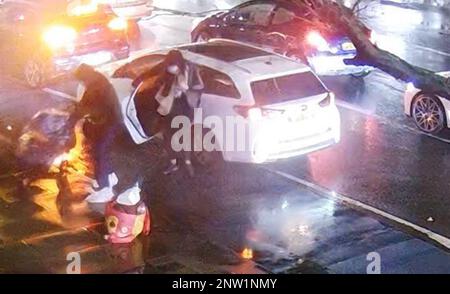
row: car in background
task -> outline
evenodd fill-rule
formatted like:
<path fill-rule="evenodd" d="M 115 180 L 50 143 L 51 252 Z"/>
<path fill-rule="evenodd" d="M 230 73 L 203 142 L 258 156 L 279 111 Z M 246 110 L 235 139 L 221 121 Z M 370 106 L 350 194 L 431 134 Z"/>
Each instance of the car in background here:
<path fill-rule="evenodd" d="M 355 57 L 357 52 L 353 43 L 345 36 L 320 30 L 308 21 L 311 17 L 311 12 L 307 9 L 299 7 L 286 0 L 256 0 L 246 2 L 232 9 L 220 12 L 208 17 L 202 21 L 195 23 L 191 35 L 191 40 L 196 43 L 214 38 L 225 38 L 250 43 L 263 48 L 272 50 L 291 58 L 297 59 L 309 64 L 318 75 L 338 75 L 351 74 L 357 76 L 363 76 L 371 72 L 372 68 L 367 66 L 360 66 L 346 65 L 343 60 Z M 366 32 L 370 36 L 371 32 Z"/>
<path fill-rule="evenodd" d="M 422 90 L 415 87 L 413 83 L 408 83 L 406 89 L 404 97 L 404 110 L 405 114 L 413 119 L 417 127 L 422 131 L 429 134 L 437 134 L 446 128 L 450 128 L 450 123 L 448 119 L 450 116 L 450 101 L 439 96 Z M 443 72 L 438 74 L 450 79 L 450 72 Z"/>
<path fill-rule="evenodd" d="M 96 66 L 108 62 L 128 57 L 130 49 L 127 36 L 127 22 L 115 15 L 108 7 L 89 1 L 44 0 L 27 1 L 4 0 L 0 5 L 0 40 L 1 68 L 9 74 L 15 75 L 22 79 L 32 88 L 41 87 L 54 78 L 65 75 L 82 63 Z"/>
<path fill-rule="evenodd" d="M 228 40 L 216 39 L 205 43 L 189 44 L 154 52 L 139 52 L 131 59 L 108 64 L 98 69 L 111 81 L 119 98 L 125 124 L 135 143 L 141 144 L 153 138 L 151 126 L 147 125 L 149 114 L 153 110 L 148 106 L 148 95 L 147 90 L 152 83 L 152 78 L 144 78 L 147 72 L 162 62 L 170 49 L 179 49 L 189 66 L 196 74 L 189 75 L 190 87 L 187 97 L 192 107 L 201 108 L 204 117 L 219 117 L 223 123 L 228 117 L 242 119 L 247 141 L 245 151 L 227 147 L 228 142 L 237 142 L 240 131 L 222 134 L 208 119 L 201 122 L 203 131 L 213 132 L 217 152 L 200 151 L 193 152 L 195 161 L 207 164 L 213 158 L 233 162 L 262 163 L 304 154 L 333 145 L 340 141 L 340 117 L 333 94 L 324 85 L 308 66 L 276 54 L 242 43 Z"/>
<path fill-rule="evenodd" d="M 120 17 L 130 20 L 138 20 L 145 17 L 151 16 L 153 9 L 153 0 L 96 0 L 98 3 L 110 5 L 114 13 Z"/>

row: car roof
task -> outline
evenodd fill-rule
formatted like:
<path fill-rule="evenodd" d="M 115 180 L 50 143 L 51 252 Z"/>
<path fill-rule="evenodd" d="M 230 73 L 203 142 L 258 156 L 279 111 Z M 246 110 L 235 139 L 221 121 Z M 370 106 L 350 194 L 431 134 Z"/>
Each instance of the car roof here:
<path fill-rule="evenodd" d="M 284 75 L 291 73 L 310 71 L 309 67 L 304 64 L 293 61 L 286 58 L 278 55 L 272 54 L 273 55 L 258 57 L 239 61 L 232 63 L 236 66 L 243 69 L 247 74 L 251 76 L 251 79 L 256 80 L 262 77 L 268 77 Z"/>
<path fill-rule="evenodd" d="M 180 50 L 185 58 L 187 60 L 198 65 L 206 66 L 224 73 L 244 76 L 248 79 L 252 80 L 282 75 L 299 72 L 309 71 L 311 69 L 307 65 L 259 48 L 241 42 L 223 39 L 213 39 L 205 43 L 199 43 L 183 45 L 156 51 L 141 50 L 137 52 L 131 57 L 127 59 L 104 65 L 99 70 L 112 77 L 127 77 L 133 79 L 148 70 L 150 66 L 154 65 L 158 56 L 163 56 L 171 50 Z M 226 49 L 237 55 L 226 54 Z"/>
<path fill-rule="evenodd" d="M 225 73 L 234 73 L 248 76 L 251 79 L 259 79 L 264 76 L 275 76 L 295 72 L 301 72 L 311 70 L 308 66 L 302 63 L 294 61 L 282 56 L 241 42 L 223 39 L 214 39 L 206 43 L 200 43 L 189 45 L 192 48 L 202 48 L 187 50 L 196 56 L 189 58 L 191 62 L 205 65 Z M 237 56 L 233 58 L 222 58 L 221 54 L 211 53 L 207 50 L 214 50 L 217 48 L 225 48 L 225 50 L 232 48 L 236 51 Z M 196 58 L 202 56 L 202 59 Z M 183 50 L 183 46 L 179 49 Z"/>

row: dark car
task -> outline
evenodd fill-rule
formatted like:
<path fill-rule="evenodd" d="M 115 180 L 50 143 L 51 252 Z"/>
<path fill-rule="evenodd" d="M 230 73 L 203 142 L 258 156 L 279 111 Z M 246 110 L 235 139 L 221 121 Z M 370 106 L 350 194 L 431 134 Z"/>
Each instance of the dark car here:
<path fill-rule="evenodd" d="M 107 5 L 97 5 L 95 1 L 39 0 L 30 1 L 10 0 L 0 1 L 0 53 L 3 58 L 0 62 L 0 67 L 9 74 L 13 74 L 24 80 L 30 87 L 40 87 L 53 78 L 66 74 L 82 63 L 97 65 L 111 61 L 128 57 L 130 48 L 127 36 L 127 22 L 116 16 Z"/>
<path fill-rule="evenodd" d="M 344 59 L 353 58 L 356 54 L 356 49 L 353 43 L 347 37 L 335 32 L 324 31 L 316 27 L 308 21 L 311 17 L 309 10 L 295 5 L 285 0 L 256 0 L 246 2 L 227 11 L 220 12 L 205 19 L 198 24 L 192 32 L 191 37 L 194 42 L 199 42 L 214 38 L 226 38 L 249 43 L 269 49 L 292 58 L 306 62 L 320 75 L 334 75 L 343 74 L 364 75 L 371 71 L 370 67 L 344 65 Z"/>

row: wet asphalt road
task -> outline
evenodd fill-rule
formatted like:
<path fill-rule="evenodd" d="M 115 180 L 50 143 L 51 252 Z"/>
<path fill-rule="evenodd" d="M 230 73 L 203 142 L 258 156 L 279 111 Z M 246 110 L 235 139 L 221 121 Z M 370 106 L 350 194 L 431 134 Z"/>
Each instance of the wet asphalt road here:
<path fill-rule="evenodd" d="M 287 260 L 291 262 L 293 257 L 310 256 L 314 270 L 321 272 L 325 266 L 335 272 L 358 272 L 352 262 L 371 251 L 395 245 L 400 253 L 403 245 L 412 243 L 415 250 L 404 253 L 403 264 L 408 263 L 408 254 L 422 256 L 424 260 L 447 260 L 425 245 L 416 243 L 421 241 L 395 231 L 373 219 L 373 215 L 365 212 L 356 212 L 332 201 L 320 198 L 319 193 L 267 171 L 279 171 L 369 205 L 450 238 L 450 201 L 448 197 L 450 172 L 449 133 L 436 138 L 421 134 L 403 113 L 403 98 L 404 84 L 376 71 L 364 79 L 348 77 L 324 77 L 325 84 L 336 93 L 342 118 L 342 140 L 337 146 L 305 156 L 260 167 L 237 165 L 226 165 L 221 174 L 206 175 L 193 183 L 181 175 L 162 181 L 156 164 L 147 158 L 147 153 L 138 148 L 129 153 L 121 152 L 117 158 L 133 168 L 146 162 L 146 185 L 156 222 L 169 223 L 178 232 L 194 232 L 200 239 L 205 238 L 239 251 L 246 245 L 271 254 L 258 257 L 270 264 L 275 260 Z M 414 64 L 437 71 L 450 69 L 450 40 L 445 37 L 447 16 L 442 12 L 405 9 L 393 6 L 372 7 L 367 13 L 369 25 L 381 34 L 379 46 L 392 51 Z M 13 131 L 0 131 L 0 143 L 6 144 L 8 139 L 38 110 L 52 106 L 64 107 L 71 101 L 43 91 L 28 90 L 14 80 L 0 79 L 0 126 L 12 125 Z M 194 17 L 179 18 L 161 15 L 141 23 L 142 40 L 134 46 L 156 48 L 189 42 L 188 32 Z M 48 87 L 71 95 L 75 94 L 74 82 L 63 82 Z M 1 148 L 1 171 L 7 171 L 10 164 L 7 149 Z M 401 261 L 390 261 L 388 272 L 402 272 Z M 2 228 L 0 236 L 6 237 L 5 232 L 14 235 L 13 239 L 20 239 L 27 235 Z M 436 266 L 436 272 L 450 272 L 447 266 Z M 327 246 L 329 242 L 342 245 L 340 250 Z M 208 10 L 212 7 L 205 5 L 192 10 Z M 269 266 L 272 270 L 283 267 L 283 263 Z M 174 244 L 167 252 L 181 250 Z M 433 216 L 434 222 L 426 221 Z"/>

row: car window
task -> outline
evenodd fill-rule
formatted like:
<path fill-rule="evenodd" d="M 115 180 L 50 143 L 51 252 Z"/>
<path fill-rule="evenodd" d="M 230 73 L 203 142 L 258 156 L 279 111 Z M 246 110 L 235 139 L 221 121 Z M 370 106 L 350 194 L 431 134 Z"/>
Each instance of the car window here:
<path fill-rule="evenodd" d="M 282 7 L 277 9 L 272 20 L 272 24 L 277 25 L 279 25 L 292 22 L 296 18 L 295 13 L 286 9 Z"/>
<path fill-rule="evenodd" d="M 242 8 L 237 11 L 234 17 L 237 22 L 245 23 L 249 25 L 265 26 L 269 25 L 271 16 L 275 6 L 274 4 L 259 4 L 253 5 L 246 6 Z"/>
<path fill-rule="evenodd" d="M 252 82 L 251 87 L 256 103 L 260 105 L 268 105 L 285 101 L 294 100 L 318 95 L 327 92 L 327 90 L 317 77 L 311 72 L 306 72 L 273 78 Z"/>
<path fill-rule="evenodd" d="M 202 66 L 198 67 L 200 77 L 204 86 L 203 93 L 215 95 L 224 97 L 228 97 L 238 99 L 240 98 L 240 94 L 233 81 L 229 76 L 221 72 Z"/>

